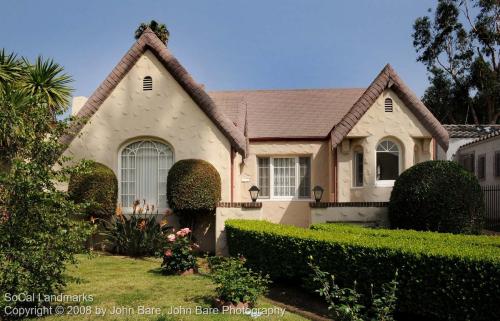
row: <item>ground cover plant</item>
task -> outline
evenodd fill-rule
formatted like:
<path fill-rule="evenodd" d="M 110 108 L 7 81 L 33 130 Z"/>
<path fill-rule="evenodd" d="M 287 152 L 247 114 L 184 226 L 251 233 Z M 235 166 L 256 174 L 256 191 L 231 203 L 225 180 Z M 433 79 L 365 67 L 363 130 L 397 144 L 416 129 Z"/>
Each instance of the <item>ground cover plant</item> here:
<path fill-rule="evenodd" d="M 123 215 L 116 215 L 107 220 L 99 220 L 102 230 L 101 235 L 105 238 L 104 242 L 105 248 L 113 253 L 134 256 L 159 256 L 166 242 L 163 231 L 170 227 L 158 223 L 155 215 L 146 215 L 134 214 L 129 216 Z"/>
<path fill-rule="evenodd" d="M 236 306 L 239 303 L 254 305 L 258 298 L 266 293 L 268 284 L 270 283 L 268 276 L 254 271 L 244 266 L 246 260 L 242 257 L 237 258 L 230 258 L 226 260 L 222 260 L 212 266 L 212 273 L 211 277 L 216 285 L 217 298 L 224 304 L 232 304 Z"/>
<path fill-rule="evenodd" d="M 249 266 L 269 274 L 272 279 L 300 283 L 311 274 L 308 264 L 307 256 L 313 256 L 321 270 L 334 275 L 341 287 L 349 287 L 356 279 L 361 294 L 368 294 L 370 290 L 368 285 L 373 283 L 378 288 L 383 284 L 391 281 L 397 268 L 399 286 L 397 307 L 399 311 L 434 318 L 464 320 L 491 320 L 500 318 L 500 312 L 496 307 L 500 299 L 500 242 L 497 238 L 485 236 L 454 235 L 433 233 L 427 238 L 417 232 L 409 234 L 407 238 L 402 237 L 401 231 L 395 231 L 396 237 L 382 237 L 359 233 L 307 229 L 270 223 L 264 221 L 228 220 L 226 226 L 229 249 L 232 255 L 243 254 L 246 258 Z M 467 243 L 466 239 L 474 239 L 478 242 Z M 462 237 L 464 241 L 454 241 Z M 384 232 L 390 235 L 390 229 Z"/>
<path fill-rule="evenodd" d="M 363 300 L 369 302 L 369 306 L 363 305 L 362 295 L 356 290 L 357 282 L 353 281 L 353 286 L 349 288 L 342 288 L 335 282 L 335 276 L 320 270 L 313 262 L 313 258 L 311 257 L 310 267 L 313 272 L 313 281 L 319 284 L 319 288 L 315 291 L 329 303 L 329 308 L 336 321 L 394 321 L 393 315 L 396 307 L 397 298 L 396 294 L 398 282 L 397 281 L 397 273 L 391 282 L 383 284 L 380 289 L 376 293 L 372 284 L 369 300 Z"/>

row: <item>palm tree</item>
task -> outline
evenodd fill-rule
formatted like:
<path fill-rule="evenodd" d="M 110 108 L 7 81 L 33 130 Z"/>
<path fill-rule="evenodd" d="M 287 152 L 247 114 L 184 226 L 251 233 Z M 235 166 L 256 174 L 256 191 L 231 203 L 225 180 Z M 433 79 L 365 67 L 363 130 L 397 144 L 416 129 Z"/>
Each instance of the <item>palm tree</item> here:
<path fill-rule="evenodd" d="M 169 32 L 165 24 L 156 22 L 155 20 L 152 20 L 148 23 L 141 23 L 135 32 L 135 39 L 139 39 L 143 32 L 149 27 L 158 37 L 163 43 L 167 44 L 167 43 L 169 39 Z"/>

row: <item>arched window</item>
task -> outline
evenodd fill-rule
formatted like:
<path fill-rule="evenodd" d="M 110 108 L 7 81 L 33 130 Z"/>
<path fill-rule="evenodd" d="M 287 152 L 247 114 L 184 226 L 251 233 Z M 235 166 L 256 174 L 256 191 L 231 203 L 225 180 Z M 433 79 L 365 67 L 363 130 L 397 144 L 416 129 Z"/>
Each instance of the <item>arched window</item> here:
<path fill-rule="evenodd" d="M 399 176 L 400 160 L 400 149 L 398 145 L 394 142 L 389 140 L 383 140 L 377 145 L 376 152 L 376 178 L 378 182 L 384 184 L 384 183 L 391 184 Z"/>
<path fill-rule="evenodd" d="M 386 97 L 384 106 L 385 108 L 385 112 L 393 112 L 393 102 L 391 98 L 387 98 Z"/>
<path fill-rule="evenodd" d="M 144 140 L 129 144 L 121 151 L 120 158 L 120 198 L 121 206 L 129 211 L 136 200 L 140 200 L 141 206 L 145 202 L 151 209 L 151 204 L 158 210 L 167 208 L 166 188 L 168 172 L 174 162 L 172 149 L 168 145 L 152 140 Z"/>
<path fill-rule="evenodd" d="M 148 91 L 152 90 L 153 87 L 152 78 L 151 76 L 145 76 L 143 80 L 143 91 Z"/>

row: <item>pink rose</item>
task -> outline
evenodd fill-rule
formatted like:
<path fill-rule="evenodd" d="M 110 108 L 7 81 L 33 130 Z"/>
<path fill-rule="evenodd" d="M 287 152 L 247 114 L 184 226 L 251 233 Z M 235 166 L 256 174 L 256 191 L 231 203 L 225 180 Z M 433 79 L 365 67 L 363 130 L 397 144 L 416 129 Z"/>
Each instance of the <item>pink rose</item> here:
<path fill-rule="evenodd" d="M 170 242 L 174 242 L 176 240 L 176 236 L 173 234 L 169 234 L 167 237 L 168 241 Z"/>
<path fill-rule="evenodd" d="M 172 251 L 169 249 L 165 251 L 164 254 L 165 256 L 170 257 L 173 255 Z"/>

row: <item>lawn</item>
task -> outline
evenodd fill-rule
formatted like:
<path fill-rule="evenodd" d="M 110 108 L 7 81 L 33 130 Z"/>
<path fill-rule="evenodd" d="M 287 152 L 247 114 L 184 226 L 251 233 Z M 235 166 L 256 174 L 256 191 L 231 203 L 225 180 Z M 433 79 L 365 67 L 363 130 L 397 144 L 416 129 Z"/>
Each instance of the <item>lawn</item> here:
<path fill-rule="evenodd" d="M 159 273 L 160 260 L 152 258 L 136 259 L 120 256 L 111 256 L 103 254 L 98 254 L 93 257 L 79 256 L 79 264 L 68 268 L 68 275 L 71 276 L 64 294 L 80 295 L 85 294 L 93 296 L 93 301 L 80 304 L 83 315 L 67 316 L 48 316 L 41 319 L 45 321 L 56 320 L 154 320 L 162 321 L 167 320 L 254 320 L 250 315 L 232 315 L 219 313 L 206 315 L 196 314 L 196 307 L 211 308 L 211 298 L 215 295 L 214 286 L 209 277 L 205 274 L 206 270 L 202 269 L 198 275 L 184 276 L 166 276 Z M 257 320 L 306 320 L 299 316 L 291 313 L 285 312 L 284 316 L 278 315 L 261 315 Z M 157 309 L 160 314 L 138 315 L 141 306 Z M 258 302 L 257 308 L 270 308 L 275 307 L 264 298 Z M 172 307 L 180 307 L 184 314 L 177 315 L 169 314 Z M 111 310 L 118 307 L 123 308 L 120 314 L 111 315 Z M 74 303 L 65 303 L 67 312 Z M 106 309 L 106 315 L 97 315 L 98 311 L 102 312 Z"/>

